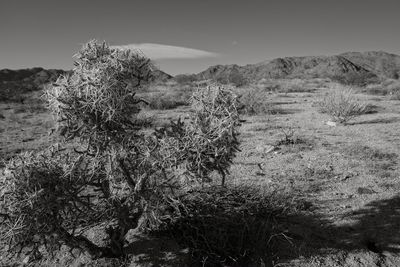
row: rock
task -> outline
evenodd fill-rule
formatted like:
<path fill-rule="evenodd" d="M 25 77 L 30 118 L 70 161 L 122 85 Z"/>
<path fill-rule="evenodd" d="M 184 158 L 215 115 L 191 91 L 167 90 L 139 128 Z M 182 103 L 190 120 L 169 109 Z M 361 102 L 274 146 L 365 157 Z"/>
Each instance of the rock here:
<path fill-rule="evenodd" d="M 25 257 L 22 261 L 23 264 L 26 265 L 30 262 L 30 256 L 29 255 Z"/>
<path fill-rule="evenodd" d="M 328 121 L 327 120 L 326 125 L 333 127 L 336 127 L 337 125 L 337 123 L 332 121 Z"/>
<path fill-rule="evenodd" d="M 370 194 L 377 193 L 373 190 L 368 188 L 363 187 L 359 187 L 357 190 L 357 193 L 360 194 Z"/>
<path fill-rule="evenodd" d="M 275 146 L 269 145 L 267 145 L 264 149 L 263 153 L 264 152 L 266 154 L 267 154 L 275 150 Z"/>

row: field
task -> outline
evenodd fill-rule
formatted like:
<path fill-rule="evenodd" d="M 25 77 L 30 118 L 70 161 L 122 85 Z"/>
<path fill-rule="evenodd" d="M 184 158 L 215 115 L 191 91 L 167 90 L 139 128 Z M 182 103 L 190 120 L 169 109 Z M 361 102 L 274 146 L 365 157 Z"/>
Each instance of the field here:
<path fill-rule="evenodd" d="M 240 131 L 241 151 L 236 158 L 227 182 L 233 184 L 243 184 L 266 188 L 268 191 L 283 194 L 299 205 L 290 215 L 279 220 L 280 238 L 286 246 L 277 247 L 272 264 L 278 266 L 400 266 L 400 199 L 398 193 L 400 189 L 400 167 L 399 163 L 400 147 L 400 101 L 389 95 L 373 95 L 360 88 L 355 88 L 356 97 L 369 105 L 368 112 L 350 121 L 345 125 L 332 126 L 325 123 L 330 120 L 328 115 L 319 113 L 317 104 L 330 90 L 334 90 L 335 84 L 328 79 L 316 79 L 298 80 L 265 81 L 259 84 L 234 89 L 238 94 L 243 96 L 245 108 L 255 101 L 266 104 L 261 111 L 243 113 Z M 22 151 L 39 150 L 55 140 L 51 132 L 54 125 L 51 116 L 38 99 L 40 94 L 34 93 L 26 103 L 0 103 L 0 160 L 7 160 Z M 145 96 L 153 96 L 154 100 L 145 111 L 146 116 L 158 127 L 169 120 L 187 116 L 189 108 L 185 103 L 192 87 L 173 84 L 160 84 L 147 92 L 141 92 Z M 130 266 L 152 266 L 146 259 L 157 265 L 174 266 L 173 261 L 166 260 L 175 254 L 184 253 L 185 248 L 175 248 L 176 244 L 170 240 L 138 240 L 142 257 L 136 256 L 124 263 Z M 43 260 L 42 265 L 105 265 L 122 264 L 105 261 L 90 264 L 87 257 L 82 256 L 75 259 L 65 255 L 56 262 Z M 167 103 L 155 102 L 160 99 L 161 94 Z"/>

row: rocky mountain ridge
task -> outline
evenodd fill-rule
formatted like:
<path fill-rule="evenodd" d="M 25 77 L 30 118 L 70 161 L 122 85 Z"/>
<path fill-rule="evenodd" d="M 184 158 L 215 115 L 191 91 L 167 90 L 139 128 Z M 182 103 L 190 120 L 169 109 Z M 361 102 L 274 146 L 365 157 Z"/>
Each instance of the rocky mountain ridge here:
<path fill-rule="evenodd" d="M 313 78 L 317 77 L 324 78 L 335 76 L 342 76 L 348 73 L 365 74 L 378 77 L 397 78 L 400 74 L 400 56 L 381 51 L 373 51 L 369 52 L 349 52 L 331 56 L 319 56 L 289 57 L 279 58 L 254 64 L 250 64 L 243 66 L 235 65 L 220 65 L 212 66 L 202 72 L 195 74 L 196 79 L 228 79 L 232 75 L 239 75 L 246 79 L 254 81 L 263 79 L 286 78 Z"/>

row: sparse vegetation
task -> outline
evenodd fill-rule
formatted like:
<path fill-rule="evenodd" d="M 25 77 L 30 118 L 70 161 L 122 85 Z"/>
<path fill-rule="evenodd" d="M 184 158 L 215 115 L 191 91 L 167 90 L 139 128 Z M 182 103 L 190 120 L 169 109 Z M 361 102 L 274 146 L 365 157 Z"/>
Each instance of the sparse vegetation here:
<path fill-rule="evenodd" d="M 247 90 L 241 95 L 240 96 L 240 112 L 244 114 L 251 115 L 256 115 L 269 114 L 271 110 L 272 106 L 269 102 L 267 93 L 264 90 L 260 89 L 252 88 Z"/>
<path fill-rule="evenodd" d="M 352 89 L 349 87 L 338 86 L 331 89 L 327 94 L 318 104 L 320 112 L 328 114 L 332 119 L 333 121 L 345 124 L 350 120 L 365 113 L 367 110 L 367 105 L 364 103 L 357 100 Z"/>
<path fill-rule="evenodd" d="M 364 72 L 357 72 L 349 71 L 349 72 L 341 74 L 342 75 L 336 75 L 331 77 L 332 79 L 333 80 L 347 86 L 354 86 L 363 87 L 369 84 L 372 84 L 377 82 L 378 81 L 378 77 L 374 74 L 370 72 L 362 71 Z"/>
<path fill-rule="evenodd" d="M 285 94 L 292 93 L 298 93 L 311 92 L 315 91 L 315 88 L 310 87 L 310 86 L 305 80 L 299 79 L 287 79 L 279 81 L 279 91 L 285 93 Z"/>
<path fill-rule="evenodd" d="M 197 81 L 197 77 L 196 79 L 195 75 L 189 74 L 180 74 L 175 76 L 174 79 L 177 83 L 181 85 L 185 85 L 193 83 L 195 81 Z"/>
<path fill-rule="evenodd" d="M 242 74 L 237 71 L 232 71 L 228 77 L 228 83 L 232 84 L 237 87 L 241 87 L 246 85 L 250 83 L 249 82 L 247 78 Z"/>
<path fill-rule="evenodd" d="M 303 151 L 311 149 L 314 145 L 312 141 L 299 136 L 293 128 L 290 127 L 285 129 L 284 128 L 280 129 L 280 130 L 282 134 L 282 138 L 281 139 L 277 141 L 275 145 L 279 147 L 284 147 L 284 150 L 287 150 L 291 152 L 296 151 Z"/>
<path fill-rule="evenodd" d="M 143 97 L 146 98 L 147 103 L 142 107 L 147 108 L 161 110 L 167 110 L 176 108 L 182 106 L 190 106 L 190 99 L 194 91 L 192 87 L 188 85 L 184 86 L 179 85 L 177 86 L 168 87 L 166 90 L 158 91 L 154 91 L 146 93 Z"/>
<path fill-rule="evenodd" d="M 362 55 L 347 56 L 350 61 L 336 61 L 336 57 L 288 58 L 255 66 L 218 66 L 203 74 L 172 78 L 159 70 L 155 76 L 152 64 L 143 56 L 110 49 L 101 43 L 94 42 L 80 52 L 73 72 L 66 73 L 46 91 L 54 117 L 38 98 L 41 91 L 26 92 L 30 88 L 14 88 L 20 81 L 7 82 L 11 87 L 2 87 L 11 98 L 15 89 L 17 98 L 0 100 L 0 266 L 136 266 L 140 265 L 201 266 L 294 266 L 377 265 L 400 266 L 400 258 L 396 250 L 400 237 L 392 230 L 398 228 L 399 182 L 399 123 L 398 80 L 384 77 L 396 77 L 391 57 L 376 66 L 373 59 L 381 57 L 368 54 L 380 80 L 352 90 L 325 77 L 326 73 L 338 73 L 364 65 Z M 315 106 L 324 108 L 333 105 L 347 116 L 350 108 L 366 106 L 344 122 L 352 126 L 335 128 L 324 126 L 329 113 L 316 112 Z M 233 69 L 256 84 L 235 87 L 228 79 Z M 231 86 L 212 84 L 213 73 Z M 238 112 L 245 115 L 238 135 Z M 141 69 L 134 66 L 139 62 L 143 63 Z M 58 129 L 53 129 L 55 116 Z M 336 92 L 339 97 L 328 98 Z M 48 146 L 60 141 L 60 145 Z"/>
<path fill-rule="evenodd" d="M 400 96 L 400 82 L 396 80 L 391 79 L 387 79 L 380 82 L 381 83 L 371 84 L 367 85 L 363 91 L 364 92 L 368 94 L 375 95 L 379 95 L 384 96 L 388 95 L 394 100 L 398 100 Z"/>

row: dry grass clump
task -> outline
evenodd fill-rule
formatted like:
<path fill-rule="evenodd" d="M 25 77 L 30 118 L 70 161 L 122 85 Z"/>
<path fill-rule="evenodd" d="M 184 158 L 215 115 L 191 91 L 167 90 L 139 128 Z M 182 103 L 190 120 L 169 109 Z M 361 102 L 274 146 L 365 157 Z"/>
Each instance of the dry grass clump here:
<path fill-rule="evenodd" d="M 189 85 L 181 85 L 177 84 L 173 85 L 164 84 L 160 85 L 156 86 L 150 86 L 147 91 L 140 94 L 141 97 L 146 100 L 147 103 L 143 104 L 143 108 L 149 109 L 160 110 L 168 110 L 177 108 L 181 106 L 190 106 L 190 100 L 194 91 L 193 87 Z"/>
<path fill-rule="evenodd" d="M 354 118 L 363 114 L 367 111 L 367 105 L 356 98 L 353 91 L 350 87 L 341 86 L 337 86 L 330 89 L 329 93 L 318 103 L 319 111 L 326 114 L 330 115 L 333 121 L 345 124 L 345 123 Z"/>
<path fill-rule="evenodd" d="M 300 151 L 303 151 L 312 149 L 315 145 L 313 141 L 300 136 L 296 134 L 296 132 L 293 128 L 289 127 L 287 129 L 283 128 L 279 131 L 282 133 L 282 138 L 278 140 L 274 145 L 281 148 L 281 152 L 285 152 L 296 153 Z"/>
<path fill-rule="evenodd" d="M 270 114 L 272 109 L 272 105 L 270 103 L 268 98 L 268 94 L 265 90 L 257 88 L 251 88 L 240 95 L 240 112 L 241 114 L 252 115 L 257 115 Z"/>
<path fill-rule="evenodd" d="M 184 246 L 190 249 L 191 260 L 193 265 L 198 266 L 258 266 L 270 262 L 275 245 L 284 240 L 279 238 L 281 230 L 275 220 L 281 215 L 287 213 L 289 208 L 296 206 L 287 203 L 284 197 L 266 193 L 255 187 L 240 185 L 241 186 L 199 188 L 180 199 L 182 206 L 180 218 L 167 224 L 165 230 L 175 238 Z"/>
<path fill-rule="evenodd" d="M 155 94 L 148 98 L 149 104 L 147 105 L 150 109 L 161 110 L 167 110 L 174 109 L 181 106 L 185 106 L 189 105 L 189 103 L 185 101 L 180 100 L 176 95 L 170 94 Z"/>
<path fill-rule="evenodd" d="M 155 92 L 146 97 L 146 100 L 148 103 L 147 107 L 151 109 L 161 110 L 165 110 L 174 109 L 181 106 L 190 106 L 190 100 L 192 93 L 193 93 L 191 89 L 186 90 L 179 88 L 168 88 L 171 90 L 166 92 L 164 91 L 159 92 Z"/>
<path fill-rule="evenodd" d="M 267 89 L 255 88 L 251 88 L 241 92 L 239 99 L 239 110 L 240 114 L 243 114 L 251 116 L 256 115 L 268 115 L 287 114 L 291 112 L 291 110 L 285 109 L 278 106 L 283 103 L 277 102 L 272 102 L 269 95 L 271 94 Z"/>
<path fill-rule="evenodd" d="M 395 100 L 399 100 L 400 98 L 400 82 L 397 80 L 391 79 L 387 79 L 385 80 L 384 80 L 379 83 L 371 84 L 367 85 L 363 91 L 365 93 L 373 95 L 380 95 L 384 96 L 386 95 L 390 95 L 391 99 Z"/>
<path fill-rule="evenodd" d="M 310 86 L 308 81 L 307 80 L 299 79 L 286 79 L 284 80 L 278 80 L 277 84 L 279 85 L 279 92 L 282 92 L 286 94 L 291 93 L 298 93 L 311 92 L 315 91 L 315 88 L 311 87 Z"/>
<path fill-rule="evenodd" d="M 339 75 L 335 75 L 331 77 L 332 80 L 340 83 L 346 86 L 353 86 L 364 87 L 368 85 L 369 84 L 373 84 L 379 81 L 378 77 L 374 74 L 370 72 L 366 71 L 359 72 L 349 71 L 349 72 Z"/>

